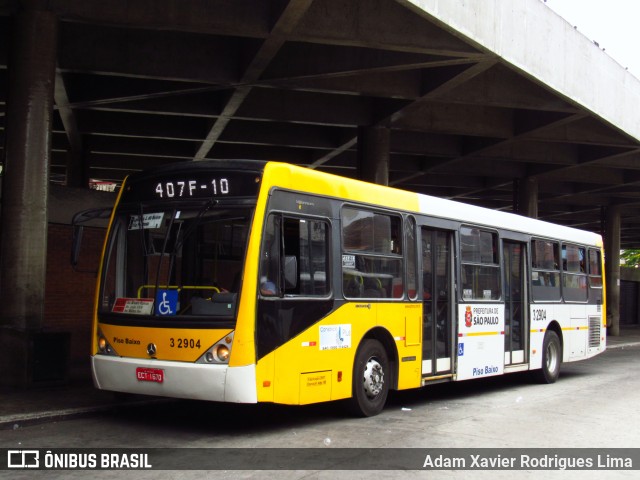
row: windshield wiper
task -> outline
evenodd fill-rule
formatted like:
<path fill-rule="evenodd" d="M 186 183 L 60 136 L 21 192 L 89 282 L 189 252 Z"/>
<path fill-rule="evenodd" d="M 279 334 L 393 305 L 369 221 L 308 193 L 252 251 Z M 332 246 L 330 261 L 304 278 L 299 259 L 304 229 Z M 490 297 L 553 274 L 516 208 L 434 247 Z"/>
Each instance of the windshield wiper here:
<path fill-rule="evenodd" d="M 198 213 L 193 221 L 186 230 L 182 236 L 182 240 L 178 241 L 178 237 L 176 237 L 176 243 L 174 249 L 174 251 L 182 247 L 184 242 L 193 232 L 199 225 L 204 214 L 208 212 L 211 208 L 219 203 L 219 201 L 215 199 L 211 198 L 207 202 L 201 209 Z"/>
<path fill-rule="evenodd" d="M 175 234 L 175 243 L 169 255 L 169 266 L 167 274 L 167 287 L 171 282 L 171 277 L 174 264 L 174 258 L 182 247 L 186 239 L 193 233 L 200 223 L 203 217 L 212 207 L 219 202 L 212 197 L 199 211 L 193 221 L 181 236 L 180 232 L 182 228 L 183 222 L 180 222 L 177 232 Z M 163 244 L 156 273 L 155 289 L 156 295 L 160 286 L 160 273 L 162 268 L 163 260 L 175 221 L 180 210 L 174 209 L 164 237 Z"/>
<path fill-rule="evenodd" d="M 162 248 L 159 259 L 156 274 L 155 288 L 156 296 L 159 288 L 159 282 L 160 272 L 162 268 L 162 261 L 165 254 L 171 233 L 176 217 L 178 210 L 174 209 L 168 226 L 167 227 L 163 242 Z M 177 247 L 177 244 L 175 245 L 169 257 L 169 266 L 166 283 L 168 286 L 171 282 L 171 278 L 173 266 L 173 261 Z M 182 225 L 180 222 L 176 236 L 176 244 L 177 243 Z"/>
<path fill-rule="evenodd" d="M 142 202 L 139 205 L 139 213 L 138 215 L 139 229 L 141 233 L 140 239 L 141 237 L 142 250 L 144 253 L 145 259 L 149 254 L 146 243 L 144 228 L 144 212 Z"/>

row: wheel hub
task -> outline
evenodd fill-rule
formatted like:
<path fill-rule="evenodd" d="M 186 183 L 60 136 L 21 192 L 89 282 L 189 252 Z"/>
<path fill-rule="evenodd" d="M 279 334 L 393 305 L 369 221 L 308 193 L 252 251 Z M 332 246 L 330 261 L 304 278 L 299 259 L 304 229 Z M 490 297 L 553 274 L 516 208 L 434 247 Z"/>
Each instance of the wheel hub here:
<path fill-rule="evenodd" d="M 369 398 L 372 398 L 380 394 L 383 388 L 384 380 L 384 372 L 380 363 L 374 358 L 370 358 L 367 363 L 364 373 L 364 388 L 366 393 Z"/>
<path fill-rule="evenodd" d="M 550 343 L 547 347 L 546 364 L 548 371 L 552 372 L 556 370 L 558 359 L 558 352 L 555 346 Z"/>

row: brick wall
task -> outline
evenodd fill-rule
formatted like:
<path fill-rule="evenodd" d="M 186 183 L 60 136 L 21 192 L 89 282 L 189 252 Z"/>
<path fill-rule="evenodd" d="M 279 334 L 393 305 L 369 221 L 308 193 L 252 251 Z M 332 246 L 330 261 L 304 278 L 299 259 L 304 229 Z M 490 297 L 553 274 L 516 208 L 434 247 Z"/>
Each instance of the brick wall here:
<path fill-rule="evenodd" d="M 84 227 L 81 255 L 77 267 L 79 271 L 74 270 L 70 263 L 72 236 L 72 226 L 62 224 L 49 224 L 48 237 L 47 267 L 44 330 L 55 332 L 63 331 L 71 334 L 70 364 L 72 368 L 81 369 L 88 368 L 91 336 L 91 318 L 96 286 L 98 264 L 104 240 L 105 230 L 101 228 Z"/>

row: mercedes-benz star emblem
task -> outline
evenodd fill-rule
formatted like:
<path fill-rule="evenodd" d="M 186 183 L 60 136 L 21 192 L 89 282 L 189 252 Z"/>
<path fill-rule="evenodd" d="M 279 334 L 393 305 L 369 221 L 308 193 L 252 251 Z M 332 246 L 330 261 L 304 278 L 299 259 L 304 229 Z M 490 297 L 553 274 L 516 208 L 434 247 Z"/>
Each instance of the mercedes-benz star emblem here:
<path fill-rule="evenodd" d="M 154 343 L 150 343 L 147 347 L 147 352 L 149 356 L 152 356 L 156 354 L 157 349 L 155 344 Z"/>

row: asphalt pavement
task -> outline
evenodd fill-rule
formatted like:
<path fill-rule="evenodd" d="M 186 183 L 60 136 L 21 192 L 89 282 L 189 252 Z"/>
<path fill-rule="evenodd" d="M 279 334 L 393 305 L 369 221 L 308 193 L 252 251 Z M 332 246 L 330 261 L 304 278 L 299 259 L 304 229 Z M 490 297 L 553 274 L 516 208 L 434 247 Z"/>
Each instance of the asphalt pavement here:
<path fill-rule="evenodd" d="M 133 395 L 118 395 L 111 392 L 96 389 L 86 374 L 73 376 L 67 383 L 60 385 L 36 386 L 27 389 L 0 391 L 0 430 L 15 429 L 34 424 L 61 420 L 121 408 L 127 408 L 151 402 L 162 402 L 168 399 Z M 640 346 L 640 327 L 622 327 L 620 336 L 608 336 L 607 341 L 607 349 L 613 349 Z"/>

